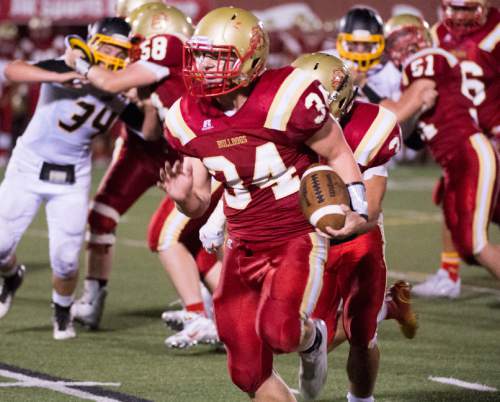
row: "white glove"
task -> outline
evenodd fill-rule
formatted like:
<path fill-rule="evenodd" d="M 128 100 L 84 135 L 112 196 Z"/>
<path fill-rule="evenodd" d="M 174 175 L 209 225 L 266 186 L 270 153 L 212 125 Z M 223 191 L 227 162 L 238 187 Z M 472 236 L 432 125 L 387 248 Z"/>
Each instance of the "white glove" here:
<path fill-rule="evenodd" d="M 217 249 L 223 245 L 225 236 L 225 224 L 226 220 L 223 211 L 223 204 L 221 199 L 203 227 L 199 230 L 199 237 L 205 250 L 210 253 L 213 253 L 217 251 Z"/>
<path fill-rule="evenodd" d="M 206 251 L 210 253 L 215 253 L 219 247 L 223 246 L 224 240 L 224 228 L 221 229 L 212 227 L 207 223 L 200 229 L 199 236 L 203 246 Z"/>

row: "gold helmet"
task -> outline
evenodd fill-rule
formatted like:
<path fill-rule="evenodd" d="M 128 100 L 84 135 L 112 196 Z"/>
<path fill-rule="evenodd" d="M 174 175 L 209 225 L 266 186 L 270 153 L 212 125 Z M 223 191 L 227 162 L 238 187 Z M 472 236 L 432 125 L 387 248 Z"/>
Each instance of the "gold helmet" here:
<path fill-rule="evenodd" d="M 166 5 L 160 2 L 149 3 L 137 8 L 131 13 L 129 22 L 132 30 L 132 35 L 141 37 L 146 39 L 157 34 L 170 34 L 178 37 L 184 42 L 192 36 L 194 29 L 191 19 L 178 9 L 174 7 Z"/>
<path fill-rule="evenodd" d="M 488 0 L 441 0 L 441 5 L 443 12 L 443 22 L 449 31 L 458 36 L 466 35 L 475 31 L 482 27 L 486 23 L 488 12 Z"/>
<path fill-rule="evenodd" d="M 129 23 L 128 19 L 133 10 L 145 4 L 150 3 L 158 2 L 160 0 L 117 0 L 116 5 L 116 16 L 121 18 L 125 18 Z"/>
<path fill-rule="evenodd" d="M 185 48 L 183 73 L 186 85 L 190 93 L 194 96 L 216 96 L 228 93 L 238 88 L 247 86 L 264 71 L 269 50 L 269 39 L 261 21 L 250 12 L 241 8 L 229 7 L 222 7 L 214 10 L 205 15 L 198 24 L 192 37 L 186 44 Z M 206 61 L 211 59 L 213 64 L 207 68 Z"/>
<path fill-rule="evenodd" d="M 386 42 L 386 47 L 389 57 L 397 67 L 401 67 L 406 58 L 424 48 L 432 46 L 432 38 L 429 30 L 429 26 L 427 22 L 418 16 L 410 14 L 400 14 L 389 19 L 385 25 L 384 30 Z"/>
<path fill-rule="evenodd" d="M 128 37 L 130 32 L 130 26 L 124 19 L 116 17 L 105 17 L 89 26 L 88 31 L 87 43 L 92 53 L 93 57 L 95 63 L 102 64 L 106 69 L 117 70 L 125 67 L 129 51 L 131 47 Z M 104 45 L 111 45 L 122 50 L 121 55 L 117 56 L 109 54 L 103 50 Z"/>
<path fill-rule="evenodd" d="M 355 92 L 350 68 L 340 59 L 332 55 L 321 53 L 312 53 L 302 55 L 293 62 L 291 66 L 310 72 L 314 78 L 321 82 L 321 83 L 328 93 L 329 109 L 334 118 L 338 120 L 345 114 L 349 112 L 353 101 L 355 97 Z"/>
<path fill-rule="evenodd" d="M 381 17 L 374 9 L 367 7 L 354 7 L 341 19 L 336 44 L 337 50 L 341 58 L 353 62 L 358 71 L 365 72 L 379 63 L 385 46 L 383 32 L 383 22 Z"/>

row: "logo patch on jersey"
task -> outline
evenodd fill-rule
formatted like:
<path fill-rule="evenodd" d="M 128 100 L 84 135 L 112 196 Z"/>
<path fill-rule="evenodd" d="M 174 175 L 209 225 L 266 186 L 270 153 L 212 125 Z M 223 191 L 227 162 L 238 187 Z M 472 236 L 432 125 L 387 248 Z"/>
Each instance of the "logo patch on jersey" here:
<path fill-rule="evenodd" d="M 215 128 L 213 127 L 211 119 L 207 119 L 203 121 L 202 131 L 205 131 L 211 129 Z"/>
<path fill-rule="evenodd" d="M 220 140 L 217 140 L 217 145 L 219 149 L 226 148 L 238 145 L 247 143 L 248 141 L 246 135 L 242 135 L 242 136 L 233 137 Z"/>

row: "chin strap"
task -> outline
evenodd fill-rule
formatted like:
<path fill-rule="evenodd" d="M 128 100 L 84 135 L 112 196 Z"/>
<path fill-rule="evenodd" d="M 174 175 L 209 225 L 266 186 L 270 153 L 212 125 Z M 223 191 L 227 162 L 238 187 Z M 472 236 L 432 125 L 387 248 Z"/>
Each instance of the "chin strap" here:
<path fill-rule="evenodd" d="M 367 220 L 368 220 L 368 206 L 366 198 L 366 191 L 363 182 L 353 182 L 346 185 L 347 189 L 350 197 L 352 210 L 356 212 Z"/>

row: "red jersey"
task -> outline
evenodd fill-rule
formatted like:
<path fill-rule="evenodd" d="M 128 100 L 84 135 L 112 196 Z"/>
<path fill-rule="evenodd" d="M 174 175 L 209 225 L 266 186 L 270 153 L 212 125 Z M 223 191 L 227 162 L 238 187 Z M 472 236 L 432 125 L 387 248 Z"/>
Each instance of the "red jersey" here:
<path fill-rule="evenodd" d="M 313 79 L 307 72 L 289 67 L 275 70 L 269 70 L 256 80 L 252 91 L 245 103 L 236 113 L 229 115 L 217 109 L 209 98 L 198 99 L 185 95 L 170 108 L 166 121 L 168 139 L 181 152 L 200 159 L 212 175 L 225 186 L 224 211 L 227 218 L 229 235 L 245 240 L 254 241 L 287 240 L 314 230 L 302 214 L 299 204 L 300 177 L 309 165 L 319 159 L 304 143 L 323 126 L 328 116 L 327 102 L 319 82 Z"/>
<path fill-rule="evenodd" d="M 433 27 L 433 36 L 438 46 L 452 53 L 459 60 L 462 76 L 461 92 L 470 99 L 477 110 L 477 118 L 482 128 L 490 135 L 500 135 L 500 43 L 500 12 L 495 8 L 490 8 L 486 23 L 478 30 L 466 36 L 456 37 L 445 26 L 442 22 Z"/>
<path fill-rule="evenodd" d="M 394 155 L 398 153 L 402 142 L 401 131 L 394 113 L 379 105 L 356 100 L 353 104 L 350 112 L 345 121 L 341 121 L 345 138 L 362 172 L 370 168 L 387 163 Z"/>
<path fill-rule="evenodd" d="M 435 160 L 441 165 L 451 158 L 467 138 L 481 131 L 470 115 L 469 110 L 473 103 L 461 91 L 461 71 L 457 58 L 450 53 L 438 48 L 427 48 L 415 54 L 405 61 L 403 68 L 403 87 L 407 87 L 414 81 L 420 79 L 428 79 L 435 82 L 438 95 L 435 106 L 420 116 L 419 127 L 422 131 L 422 139 L 428 146 Z"/>
<path fill-rule="evenodd" d="M 160 35 L 155 35 L 145 40 L 141 44 L 141 60 L 151 63 L 162 68 L 168 68 L 168 73 L 165 78 L 161 79 L 158 83 L 154 84 L 154 93 L 151 97 L 154 106 L 158 109 L 158 114 L 163 122 L 166 112 L 173 102 L 182 96 L 186 89 L 183 81 L 182 74 L 183 41 L 176 36 L 167 34 Z M 156 70 L 152 69 L 153 73 Z"/>

